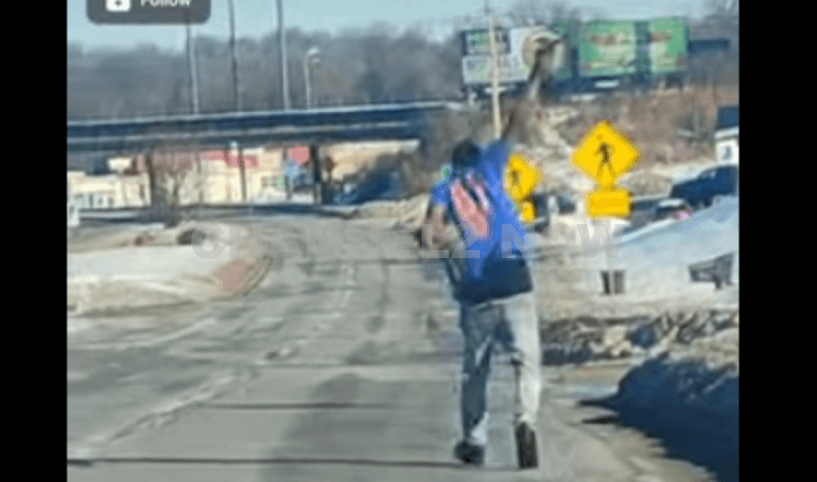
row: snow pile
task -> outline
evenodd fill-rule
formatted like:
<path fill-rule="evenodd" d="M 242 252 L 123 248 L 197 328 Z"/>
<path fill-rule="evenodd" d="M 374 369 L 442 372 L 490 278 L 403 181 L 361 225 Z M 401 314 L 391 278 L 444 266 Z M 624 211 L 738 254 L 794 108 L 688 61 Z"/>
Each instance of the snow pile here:
<path fill-rule="evenodd" d="M 720 482 L 738 482 L 739 422 L 739 337 L 738 312 L 708 312 L 673 315 L 666 315 L 625 330 L 619 325 L 615 327 L 619 336 L 615 337 L 605 334 L 601 339 L 608 343 L 606 356 L 611 348 L 625 346 L 625 337 L 633 351 L 647 350 L 641 361 L 637 361 L 620 382 L 616 394 L 603 399 L 585 401 L 584 404 L 600 406 L 615 411 L 619 423 L 642 431 L 659 440 L 669 457 L 685 459 L 712 472 Z M 592 345 L 588 351 L 593 356 Z"/>
<path fill-rule="evenodd" d="M 648 433 L 660 440 L 669 457 L 686 459 L 712 472 L 720 482 L 738 482 L 739 426 L 739 373 L 731 366 L 713 366 L 701 360 L 676 357 L 664 352 L 661 356 L 649 359 L 629 372 L 620 383 L 618 392 L 609 398 L 593 403 L 615 411 L 621 423 Z"/>
<path fill-rule="evenodd" d="M 205 301 L 232 295 L 236 291 L 233 287 L 246 288 L 263 273 L 266 265 L 265 256 L 269 251 L 265 238 L 252 236 L 248 229 L 236 225 L 202 223 L 198 224 L 186 224 L 175 229 L 127 232 L 85 243 L 82 250 L 67 253 L 67 306 L 69 313 L 89 316 L 95 313 L 123 313 L 133 309 Z M 113 248 L 97 249 L 101 246 L 110 245 L 112 239 L 117 243 Z M 203 238 L 193 235 L 194 230 L 203 233 Z"/>

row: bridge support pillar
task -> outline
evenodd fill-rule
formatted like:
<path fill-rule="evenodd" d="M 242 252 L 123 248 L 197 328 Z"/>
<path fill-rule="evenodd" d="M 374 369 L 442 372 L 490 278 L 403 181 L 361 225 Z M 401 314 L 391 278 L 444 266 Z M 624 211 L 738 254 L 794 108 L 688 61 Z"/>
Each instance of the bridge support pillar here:
<path fill-rule="evenodd" d="M 322 151 L 321 146 L 315 142 L 309 145 L 309 154 L 312 165 L 314 182 L 313 189 L 314 203 L 320 205 L 324 203 L 324 197 L 325 191 L 322 173 L 323 172 Z"/>
<path fill-rule="evenodd" d="M 429 148 L 430 144 L 429 140 L 425 137 L 422 137 L 419 139 L 418 152 L 421 156 L 427 157 L 429 154 Z"/>

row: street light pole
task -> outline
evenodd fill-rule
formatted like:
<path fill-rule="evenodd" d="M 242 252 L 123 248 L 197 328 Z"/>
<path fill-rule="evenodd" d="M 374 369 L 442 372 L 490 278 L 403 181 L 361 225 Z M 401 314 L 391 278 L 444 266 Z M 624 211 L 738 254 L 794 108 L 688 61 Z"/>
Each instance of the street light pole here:
<path fill-rule="evenodd" d="M 311 77 L 310 79 L 311 67 L 312 61 L 319 52 L 318 48 L 312 47 L 307 53 L 304 58 L 304 73 L 306 88 L 306 108 L 310 109 L 312 103 L 311 88 Z"/>
<path fill-rule="evenodd" d="M 303 64 L 306 88 L 306 105 L 307 111 L 310 107 L 311 92 L 310 85 L 310 73 L 309 64 L 310 58 L 308 54 L 305 56 Z"/>
<path fill-rule="evenodd" d="M 284 107 L 285 111 L 290 109 L 290 101 L 287 70 L 287 59 L 285 41 L 284 23 L 283 19 L 282 0 L 276 0 L 277 4 L 279 31 L 280 66 L 282 81 L 282 86 Z"/>

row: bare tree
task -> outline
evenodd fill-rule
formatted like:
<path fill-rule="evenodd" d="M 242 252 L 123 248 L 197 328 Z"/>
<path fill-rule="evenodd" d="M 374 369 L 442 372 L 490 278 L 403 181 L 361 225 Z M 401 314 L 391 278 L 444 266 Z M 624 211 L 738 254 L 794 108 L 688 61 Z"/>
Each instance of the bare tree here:
<path fill-rule="evenodd" d="M 530 24 L 543 25 L 549 22 L 549 18 L 545 2 L 534 0 L 517 0 L 508 10 L 506 15 L 515 25 L 528 25 Z"/>
<path fill-rule="evenodd" d="M 506 15 L 517 25 L 549 25 L 555 22 L 560 22 L 581 20 L 582 10 L 577 7 L 570 7 L 568 3 L 563 1 L 546 2 L 539 0 L 517 0 L 508 11 Z M 603 12 L 595 12 L 597 16 L 604 16 Z"/>
<path fill-rule="evenodd" d="M 165 149 L 149 152 L 145 156 L 145 167 L 147 171 L 150 185 L 151 207 L 152 212 L 168 227 L 175 227 L 181 221 L 181 214 L 182 194 L 189 194 L 184 191 L 188 177 L 193 170 L 195 159 L 191 152 Z"/>
<path fill-rule="evenodd" d="M 398 37 L 385 25 L 334 35 L 304 32 L 297 29 L 287 29 L 287 44 L 293 65 L 300 62 L 299 54 L 314 46 L 321 50 L 321 71 L 313 84 L 322 104 L 344 104 L 357 103 L 367 96 L 371 102 L 454 98 L 460 95 L 461 72 L 459 41 L 453 23 L 449 39 L 442 43 L 435 43 L 419 32 L 409 32 Z M 138 115 L 168 115 L 188 113 L 191 93 L 187 53 L 182 49 L 177 52 L 162 50 L 148 44 L 124 51 L 91 50 L 75 43 L 67 47 L 67 115 L 73 119 L 89 118 L 131 117 Z M 242 58 L 236 73 L 241 82 L 240 98 L 243 109 L 250 110 L 281 108 L 283 104 L 280 70 L 277 62 L 278 38 L 274 31 L 259 39 L 245 38 L 236 41 L 237 54 Z M 198 71 L 199 113 L 227 112 L 235 109 L 235 96 L 230 69 L 232 52 L 230 40 L 196 35 L 196 60 Z M 305 85 L 298 77 L 302 69 L 292 67 L 290 90 L 293 98 L 305 98 Z M 543 11 L 542 5 L 534 1 L 529 4 Z"/>
<path fill-rule="evenodd" d="M 717 37 L 726 39 L 730 42 L 729 51 L 706 56 L 696 61 L 695 68 L 709 76 L 712 83 L 723 82 L 734 85 L 738 85 L 739 77 L 739 41 L 740 37 L 739 26 L 739 2 L 735 0 L 709 0 L 706 4 L 706 17 L 701 22 L 695 22 L 690 25 L 691 34 L 695 37 Z"/>
<path fill-rule="evenodd" d="M 730 21 L 731 22 L 737 22 L 739 19 L 739 0 L 707 0 L 706 4 L 706 9 L 708 16 Z"/>

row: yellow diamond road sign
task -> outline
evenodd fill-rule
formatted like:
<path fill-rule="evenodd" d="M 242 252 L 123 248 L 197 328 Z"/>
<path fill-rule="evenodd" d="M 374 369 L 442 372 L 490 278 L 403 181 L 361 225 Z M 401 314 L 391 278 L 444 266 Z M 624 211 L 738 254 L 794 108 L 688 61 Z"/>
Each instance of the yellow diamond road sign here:
<path fill-rule="evenodd" d="M 509 158 L 504 182 L 506 191 L 511 198 L 516 201 L 521 201 L 527 198 L 533 193 L 541 178 L 540 173 L 536 167 L 532 165 L 524 155 L 520 153 L 513 153 Z"/>
<path fill-rule="evenodd" d="M 615 129 L 609 121 L 602 121 L 589 130 L 577 147 L 571 160 L 572 164 L 603 187 L 610 187 L 614 185 L 616 180 L 636 163 L 640 155 L 635 145 L 624 135 Z"/>
<path fill-rule="evenodd" d="M 521 219 L 525 222 L 532 222 L 536 217 L 536 210 L 534 206 L 530 201 L 530 197 L 534 192 L 541 179 L 541 173 L 522 153 L 514 153 L 509 156 L 507 168 L 505 175 L 504 184 L 505 189 L 511 199 L 516 203 Z"/>
<path fill-rule="evenodd" d="M 536 218 L 536 211 L 535 207 L 532 202 L 528 201 L 522 201 L 519 203 L 520 215 L 523 222 L 533 222 Z"/>

